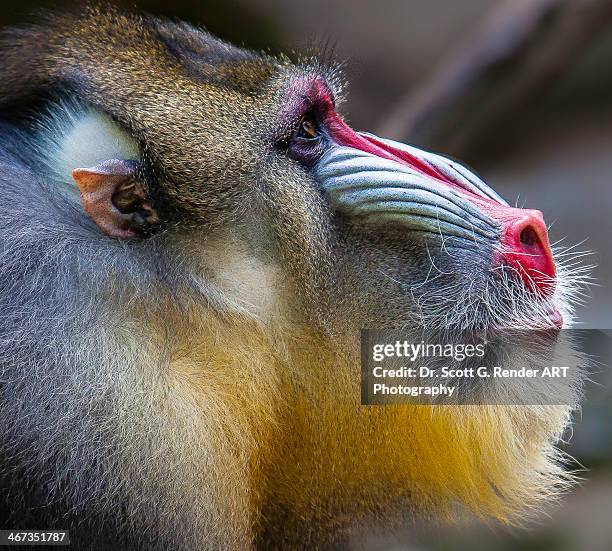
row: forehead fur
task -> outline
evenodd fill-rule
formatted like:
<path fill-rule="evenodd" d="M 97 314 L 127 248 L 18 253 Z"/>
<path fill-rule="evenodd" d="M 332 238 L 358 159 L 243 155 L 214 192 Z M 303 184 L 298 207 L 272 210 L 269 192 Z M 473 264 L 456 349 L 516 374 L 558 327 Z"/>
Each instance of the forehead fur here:
<path fill-rule="evenodd" d="M 47 15 L 36 24 L 25 28 L 4 30 L 0 35 L 0 107 L 18 102 L 28 95 L 55 88 L 66 89 L 98 102 L 98 108 L 113 103 L 114 95 L 135 95 L 143 85 L 154 86 L 155 96 L 149 95 L 149 100 L 165 101 L 177 108 L 171 97 L 188 83 L 208 95 L 211 103 L 215 98 L 215 89 L 224 92 L 221 96 L 238 109 L 235 100 L 278 93 L 285 88 L 282 83 L 305 74 L 324 75 L 338 99 L 341 86 L 340 64 L 329 59 L 324 60 L 315 53 L 301 58 L 294 63 L 284 56 L 275 57 L 237 47 L 187 23 L 127 12 L 119 12 L 110 7 L 88 6 L 76 12 Z"/>
<path fill-rule="evenodd" d="M 178 61 L 186 73 L 195 80 L 224 88 L 231 88 L 239 92 L 250 94 L 257 94 L 276 71 L 276 63 L 269 57 L 236 47 L 184 22 L 173 22 L 151 19 L 149 23 L 170 52 Z"/>

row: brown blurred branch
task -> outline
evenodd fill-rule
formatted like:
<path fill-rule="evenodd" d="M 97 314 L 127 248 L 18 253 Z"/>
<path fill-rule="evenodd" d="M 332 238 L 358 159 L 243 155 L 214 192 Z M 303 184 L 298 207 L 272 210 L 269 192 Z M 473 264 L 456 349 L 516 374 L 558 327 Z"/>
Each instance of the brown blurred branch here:
<path fill-rule="evenodd" d="M 379 127 L 379 134 L 413 142 L 424 147 L 439 148 L 457 154 L 464 154 L 480 143 L 492 132 L 499 131 L 500 126 L 530 98 L 534 96 L 572 65 L 591 43 L 610 26 L 612 19 L 612 0 L 506 0 L 484 23 L 478 32 L 461 48 L 451 54 L 418 89 L 409 93 L 393 106 Z"/>

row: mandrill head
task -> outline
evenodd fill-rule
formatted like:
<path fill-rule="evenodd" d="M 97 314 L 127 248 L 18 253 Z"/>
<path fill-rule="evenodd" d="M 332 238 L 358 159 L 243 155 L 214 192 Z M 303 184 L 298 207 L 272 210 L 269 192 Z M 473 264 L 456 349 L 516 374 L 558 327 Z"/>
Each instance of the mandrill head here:
<path fill-rule="evenodd" d="M 57 277 L 64 277 L 76 315 L 65 322 L 75 324 L 93 303 L 102 313 L 87 327 L 73 327 L 77 359 L 99 346 L 98 367 L 79 384 L 112 388 L 120 416 L 103 409 L 111 425 L 118 422 L 112 456 L 126 458 L 98 491 L 112 493 L 133 519 L 145 511 L 150 524 L 179 509 L 185 539 L 214 547 L 232 543 L 335 545 L 363 526 L 386 526 L 409 515 L 452 516 L 460 508 L 506 520 L 519 518 L 538 501 L 553 496 L 565 479 L 554 447 L 568 421 L 571 406 L 361 406 L 359 402 L 359 331 L 363 328 L 404 328 L 420 339 L 424 328 L 452 332 L 558 328 L 571 322 L 575 278 L 555 261 L 541 212 L 511 207 L 470 170 L 454 160 L 350 128 L 341 115 L 343 88 L 339 71 L 310 58 L 295 63 L 236 48 L 184 23 L 90 9 L 78 14 L 50 17 L 46 23 L 7 36 L 0 54 L 0 95 L 4 112 L 30 136 L 29 166 L 53 200 L 39 231 L 62 242 L 65 253 Z M 146 456 L 152 434 L 166 441 L 165 453 Z M 73 412 L 80 411 L 79 389 L 67 399 Z M 77 494 L 85 504 L 96 499 L 85 485 Z M 84 456 L 66 459 L 77 471 L 89 448 L 80 446 Z M 91 337 L 96 323 L 104 323 L 102 340 Z M 154 392 L 156 398 L 143 406 L 139 399 Z M 142 504 L 159 503 L 159 514 Z M 80 364 L 66 352 L 66 364 Z M 125 495 L 133 487 L 142 496 Z"/>

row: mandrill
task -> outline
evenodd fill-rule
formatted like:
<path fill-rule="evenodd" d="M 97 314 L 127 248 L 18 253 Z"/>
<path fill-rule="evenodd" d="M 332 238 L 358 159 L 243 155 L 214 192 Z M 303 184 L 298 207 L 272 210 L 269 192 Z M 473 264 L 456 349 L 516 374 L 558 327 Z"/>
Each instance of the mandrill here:
<path fill-rule="evenodd" d="M 0 49 L 0 468 L 3 529 L 68 529 L 76 549 L 241 549 L 347 548 L 364 534 L 390 532 L 419 519 L 449 520 L 469 514 L 512 522 L 553 497 L 571 480 L 555 447 L 569 421 L 572 406 L 365 406 L 360 403 L 360 329 L 407 327 L 419 342 L 423 329 L 453 331 L 556 327 L 571 323 L 573 297 L 580 277 L 554 260 L 541 212 L 511 207 L 471 171 L 453 160 L 350 128 L 339 113 L 344 91 L 340 71 L 312 57 L 295 62 L 239 49 L 185 23 L 91 7 L 76 13 L 49 15 L 36 25 L 4 32 Z"/>

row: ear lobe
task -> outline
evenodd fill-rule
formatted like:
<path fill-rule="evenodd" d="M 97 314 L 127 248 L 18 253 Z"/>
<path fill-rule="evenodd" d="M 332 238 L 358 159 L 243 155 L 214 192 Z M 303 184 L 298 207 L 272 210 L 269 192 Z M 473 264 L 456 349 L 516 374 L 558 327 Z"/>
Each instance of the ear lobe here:
<path fill-rule="evenodd" d="M 138 166 L 136 161 L 112 159 L 90 168 L 77 168 L 72 171 L 72 175 L 80 190 L 83 208 L 103 232 L 112 237 L 123 239 L 128 239 L 145 232 L 147 228 L 159 222 L 159 218 L 155 210 L 148 201 L 148 188 L 144 183 L 138 180 L 137 173 Z"/>

